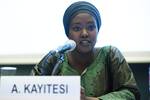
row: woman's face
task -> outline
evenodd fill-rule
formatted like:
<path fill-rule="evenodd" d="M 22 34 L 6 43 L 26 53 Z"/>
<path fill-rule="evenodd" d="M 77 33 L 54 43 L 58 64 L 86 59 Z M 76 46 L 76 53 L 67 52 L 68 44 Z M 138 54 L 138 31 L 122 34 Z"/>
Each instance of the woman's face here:
<path fill-rule="evenodd" d="M 96 43 L 97 39 L 98 30 L 95 18 L 89 14 L 87 13 L 80 13 L 76 15 L 76 17 L 75 15 L 71 21 L 69 29 L 69 35 L 68 37 L 76 42 L 77 46 L 76 45 L 76 50 L 81 53 L 87 53 L 91 51 L 92 51 Z"/>

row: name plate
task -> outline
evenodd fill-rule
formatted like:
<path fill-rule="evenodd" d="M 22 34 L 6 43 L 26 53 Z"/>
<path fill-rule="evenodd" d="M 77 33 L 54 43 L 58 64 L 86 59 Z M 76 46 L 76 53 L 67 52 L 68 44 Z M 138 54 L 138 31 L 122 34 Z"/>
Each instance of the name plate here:
<path fill-rule="evenodd" d="M 80 76 L 1 76 L 0 79 L 0 100 L 33 100 L 31 99 L 36 100 L 80 100 Z"/>

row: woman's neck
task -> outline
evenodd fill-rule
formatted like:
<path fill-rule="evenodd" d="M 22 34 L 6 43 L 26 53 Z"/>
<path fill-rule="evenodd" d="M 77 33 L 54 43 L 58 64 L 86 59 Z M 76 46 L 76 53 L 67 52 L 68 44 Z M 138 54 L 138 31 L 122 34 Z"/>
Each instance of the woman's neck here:
<path fill-rule="evenodd" d="M 71 66 L 72 67 L 79 71 L 80 72 L 81 72 L 92 63 L 94 59 L 96 54 L 96 50 L 94 49 L 93 51 L 86 53 L 82 53 L 75 51 L 69 53 L 68 56 L 68 62 Z"/>

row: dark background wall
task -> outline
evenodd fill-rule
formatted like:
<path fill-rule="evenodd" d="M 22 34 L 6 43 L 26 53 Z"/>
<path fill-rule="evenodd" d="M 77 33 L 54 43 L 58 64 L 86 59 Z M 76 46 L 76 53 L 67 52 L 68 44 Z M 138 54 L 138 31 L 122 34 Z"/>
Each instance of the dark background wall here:
<path fill-rule="evenodd" d="M 148 75 L 149 71 L 148 72 L 150 64 L 150 63 L 129 63 L 130 66 L 134 74 L 136 80 L 139 87 L 139 88 L 141 95 L 141 100 L 149 100 L 150 98 L 149 99 L 150 94 L 149 87 L 149 73 Z M 23 76 L 27 75 L 26 76 L 30 75 L 31 69 L 32 71 L 33 66 L 35 66 L 35 64 L 24 64 L 26 65 L 22 64 L 20 65 L 16 64 L 18 65 L 0 65 L 0 67 L 15 67 L 17 68 L 16 75 L 20 75 L 18 76 L 23 75 Z"/>
<path fill-rule="evenodd" d="M 135 64 L 137 63 L 134 63 L 130 64 L 130 66 L 133 72 L 138 85 L 140 90 L 141 96 L 141 100 L 149 100 L 150 91 L 149 90 L 149 75 L 148 73 L 149 71 L 148 72 L 149 66 L 148 62 L 146 65 L 145 63 L 143 64 L 144 63 L 140 64 L 141 63 Z"/>

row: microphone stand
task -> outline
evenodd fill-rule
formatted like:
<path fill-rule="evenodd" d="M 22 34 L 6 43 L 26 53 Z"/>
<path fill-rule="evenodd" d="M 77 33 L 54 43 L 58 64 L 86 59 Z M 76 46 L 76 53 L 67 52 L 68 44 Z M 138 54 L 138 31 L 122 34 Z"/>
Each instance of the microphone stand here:
<path fill-rule="evenodd" d="M 59 67 L 61 66 L 59 66 L 64 60 L 64 53 L 60 53 L 58 58 L 57 59 L 57 63 L 55 65 L 51 75 L 57 75 L 60 68 Z"/>

